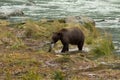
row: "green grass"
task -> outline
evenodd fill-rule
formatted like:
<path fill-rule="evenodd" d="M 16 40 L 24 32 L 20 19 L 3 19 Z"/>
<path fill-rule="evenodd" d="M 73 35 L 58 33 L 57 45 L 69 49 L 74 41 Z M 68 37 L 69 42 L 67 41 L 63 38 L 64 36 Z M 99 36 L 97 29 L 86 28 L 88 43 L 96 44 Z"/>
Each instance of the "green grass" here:
<path fill-rule="evenodd" d="M 94 55 L 98 56 L 102 56 L 102 55 L 106 56 L 113 55 L 114 46 L 112 42 L 111 36 L 110 36 L 107 34 L 106 34 L 101 38 L 100 38 L 97 40 L 96 41 L 93 45 L 94 46 L 92 50 L 91 51 Z"/>
<path fill-rule="evenodd" d="M 55 61 L 59 63 L 63 63 L 72 62 L 72 61 L 69 56 L 65 55 L 64 55 L 61 57 L 56 59 Z"/>
<path fill-rule="evenodd" d="M 37 71 L 33 69 L 34 70 L 30 70 L 25 74 L 23 75 L 21 79 L 24 80 L 43 80 L 42 76 L 38 73 L 37 72 Z"/>
<path fill-rule="evenodd" d="M 0 54 L 0 79 L 7 80 L 55 80 L 65 80 L 68 78 L 74 80 L 79 80 L 80 78 L 83 80 L 89 80 L 89 76 L 84 74 L 88 74 L 89 72 L 88 73 L 82 72 L 79 71 L 80 68 L 84 68 L 83 69 L 87 66 L 97 65 L 96 62 L 89 60 L 88 56 L 89 57 L 97 56 L 99 58 L 102 58 L 102 60 L 105 60 L 102 57 L 106 56 L 111 55 L 114 48 L 113 45 L 112 41 L 111 36 L 107 34 L 101 35 L 97 28 L 94 26 L 88 23 L 84 24 L 84 26 L 79 24 L 69 23 L 66 24 L 59 20 L 53 20 L 52 22 L 48 22 L 47 20 L 36 21 L 28 20 L 23 25 L 19 24 L 14 24 L 16 25 L 8 26 L 12 23 L 10 23 L 6 21 L 0 21 L 0 49 L 1 47 Z M 59 54 L 59 55 L 52 52 L 47 52 L 48 46 L 43 42 L 48 41 L 50 41 L 52 33 L 59 30 L 63 28 L 70 28 L 72 27 L 77 27 L 81 29 L 85 35 L 85 47 L 89 47 L 92 48 L 91 51 L 86 54 L 78 52 L 76 53 L 78 54 L 69 54 L 65 55 Z M 56 50 L 61 48 L 61 44 L 59 41 L 55 49 Z M 38 50 L 33 50 L 35 51 L 30 50 L 29 47 L 35 48 L 34 47 L 38 46 Z M 26 43 L 31 43 L 29 44 L 34 45 L 36 46 L 32 46 L 26 45 Z M 17 36 L 18 33 L 22 33 L 21 35 L 22 37 Z M 84 58 L 82 58 L 83 56 L 78 55 L 80 54 L 84 54 Z M 94 72 L 99 75 L 99 72 Z M 114 59 L 111 60 L 115 63 Z M 119 62 L 119 59 L 117 59 L 117 62 Z M 39 48 L 42 44 L 43 46 Z M 104 78 L 105 77 L 101 78 L 104 79 Z"/>
<path fill-rule="evenodd" d="M 64 75 L 65 74 L 60 71 L 55 71 L 54 74 L 53 79 L 56 80 L 66 80 Z"/>

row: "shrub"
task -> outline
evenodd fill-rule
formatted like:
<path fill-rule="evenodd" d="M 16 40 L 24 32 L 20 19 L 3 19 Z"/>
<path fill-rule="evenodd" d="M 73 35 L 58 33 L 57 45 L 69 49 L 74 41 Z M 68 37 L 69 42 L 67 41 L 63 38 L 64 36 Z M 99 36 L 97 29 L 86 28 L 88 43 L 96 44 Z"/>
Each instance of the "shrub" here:
<path fill-rule="evenodd" d="M 31 21 L 27 21 L 25 25 L 23 26 L 25 31 L 25 34 L 27 38 L 37 38 L 38 39 L 42 37 L 45 37 L 45 35 L 44 35 L 46 31 L 46 28 L 43 27 L 38 25 L 37 23 Z"/>
<path fill-rule="evenodd" d="M 42 80 L 42 78 L 39 74 L 32 70 L 29 70 L 31 71 L 27 71 L 29 72 L 25 74 L 22 78 L 22 80 Z"/>
<path fill-rule="evenodd" d="M 86 36 L 85 43 L 89 45 L 93 43 L 93 39 L 95 38 L 89 36 L 87 38 Z"/>
<path fill-rule="evenodd" d="M 65 77 L 62 72 L 58 71 L 56 71 L 55 70 L 53 79 L 56 80 L 65 80 Z"/>
<path fill-rule="evenodd" d="M 97 39 L 97 40 L 94 45 L 94 49 L 93 47 L 92 52 L 93 53 L 98 56 L 105 55 L 111 55 L 114 48 L 114 45 L 113 45 L 111 37 L 107 34 L 105 34 L 104 37 Z"/>

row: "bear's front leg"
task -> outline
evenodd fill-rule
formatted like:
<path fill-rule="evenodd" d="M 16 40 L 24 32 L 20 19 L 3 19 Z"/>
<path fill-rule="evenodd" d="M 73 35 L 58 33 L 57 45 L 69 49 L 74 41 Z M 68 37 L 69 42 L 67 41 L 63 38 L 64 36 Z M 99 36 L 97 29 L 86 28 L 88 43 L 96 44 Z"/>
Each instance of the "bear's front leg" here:
<path fill-rule="evenodd" d="M 69 50 L 69 45 L 68 44 L 64 44 L 63 47 L 63 48 L 61 52 L 65 52 Z"/>

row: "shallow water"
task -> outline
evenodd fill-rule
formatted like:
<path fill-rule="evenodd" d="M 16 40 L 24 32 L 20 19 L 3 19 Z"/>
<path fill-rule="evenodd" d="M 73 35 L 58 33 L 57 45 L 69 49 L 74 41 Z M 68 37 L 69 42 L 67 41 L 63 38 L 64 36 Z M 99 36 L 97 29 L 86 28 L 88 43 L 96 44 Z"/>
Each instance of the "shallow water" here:
<path fill-rule="evenodd" d="M 103 29 L 108 31 L 109 32 L 113 35 L 113 43 L 115 44 L 116 52 L 116 53 L 120 54 L 120 20 L 120 0 L 0 0 L 0 11 L 3 12 L 7 13 L 15 9 L 18 9 L 23 10 L 24 14 L 25 12 L 25 16 L 19 17 L 18 16 L 14 17 L 10 17 L 9 21 L 17 21 L 29 19 L 38 20 L 44 18 L 60 18 L 68 16 L 79 16 L 79 15 L 92 17 L 95 21 L 104 20 L 101 22 L 96 22 L 97 27 L 99 27 Z"/>

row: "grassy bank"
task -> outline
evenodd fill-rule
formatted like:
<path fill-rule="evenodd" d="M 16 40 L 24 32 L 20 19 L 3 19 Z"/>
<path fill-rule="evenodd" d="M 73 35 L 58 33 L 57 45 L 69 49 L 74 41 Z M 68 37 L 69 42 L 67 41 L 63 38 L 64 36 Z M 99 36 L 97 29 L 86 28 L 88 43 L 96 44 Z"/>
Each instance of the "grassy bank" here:
<path fill-rule="evenodd" d="M 97 28 L 90 23 L 86 23 L 85 25 L 74 23 L 65 23 L 61 20 L 55 20 L 49 21 L 45 19 L 46 20 L 36 21 L 29 20 L 23 23 L 12 23 L 5 21 L 0 21 L 0 73 L 0 79 L 3 80 L 97 80 L 95 79 L 101 80 L 114 79 L 116 80 L 120 78 L 119 74 L 120 74 L 119 68 L 120 63 L 120 59 L 119 56 L 115 56 L 112 51 L 114 50 L 112 39 L 111 35 L 105 32 L 101 34 Z M 59 54 L 55 53 L 55 50 L 57 50 L 61 49 L 61 45 L 62 46 L 60 42 L 57 43 L 54 50 L 50 53 L 46 52 L 48 51 L 48 47 L 47 42 L 51 41 L 51 36 L 53 32 L 54 32 L 66 27 L 67 28 L 76 27 L 80 28 L 84 33 L 86 38 L 84 47 L 89 49 L 89 51 L 87 52 L 69 52 L 66 54 Z M 75 48 L 71 44 L 70 48 Z"/>

